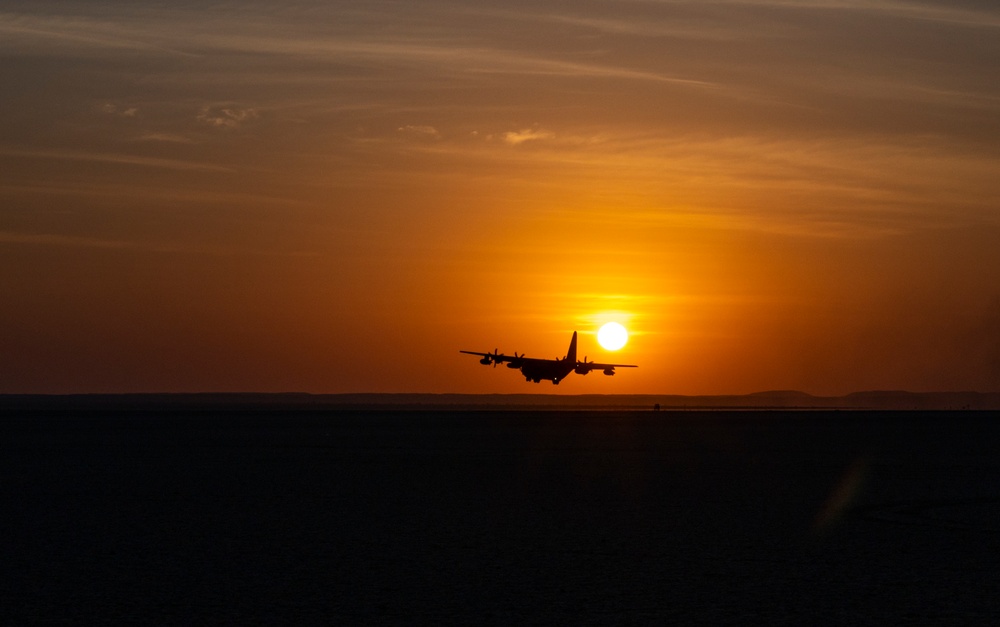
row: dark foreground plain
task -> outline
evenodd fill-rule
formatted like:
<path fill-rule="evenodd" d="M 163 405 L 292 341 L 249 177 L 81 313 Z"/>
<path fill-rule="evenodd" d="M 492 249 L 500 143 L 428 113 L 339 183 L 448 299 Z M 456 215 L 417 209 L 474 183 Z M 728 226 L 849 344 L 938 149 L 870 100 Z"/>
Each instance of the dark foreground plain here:
<path fill-rule="evenodd" d="M 992 623 L 1000 613 L 1000 416 L 995 412 L 699 412 L 227 411 L 217 410 L 7 411 L 0 421 L 0 619 L 7 624 L 54 622 L 180 622 L 496 623 L 768 623 L 808 624 Z"/>

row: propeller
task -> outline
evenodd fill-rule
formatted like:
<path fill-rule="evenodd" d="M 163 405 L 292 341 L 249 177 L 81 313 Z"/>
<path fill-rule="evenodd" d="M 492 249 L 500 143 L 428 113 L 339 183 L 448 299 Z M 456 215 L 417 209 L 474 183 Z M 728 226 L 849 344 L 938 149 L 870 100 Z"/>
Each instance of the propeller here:
<path fill-rule="evenodd" d="M 503 354 L 499 354 L 498 349 L 496 347 L 492 356 L 493 366 L 495 368 L 499 362 L 499 359 L 503 357 Z"/>

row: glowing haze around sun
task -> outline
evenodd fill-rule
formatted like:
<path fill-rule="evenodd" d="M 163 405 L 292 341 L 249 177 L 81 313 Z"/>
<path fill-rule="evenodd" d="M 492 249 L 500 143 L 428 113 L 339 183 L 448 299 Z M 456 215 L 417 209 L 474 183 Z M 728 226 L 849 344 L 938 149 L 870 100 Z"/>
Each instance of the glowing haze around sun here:
<path fill-rule="evenodd" d="M 628 340 L 628 333 L 624 326 L 616 322 L 608 322 L 599 329 L 597 336 L 598 343 L 607 350 L 615 351 L 624 347 Z"/>

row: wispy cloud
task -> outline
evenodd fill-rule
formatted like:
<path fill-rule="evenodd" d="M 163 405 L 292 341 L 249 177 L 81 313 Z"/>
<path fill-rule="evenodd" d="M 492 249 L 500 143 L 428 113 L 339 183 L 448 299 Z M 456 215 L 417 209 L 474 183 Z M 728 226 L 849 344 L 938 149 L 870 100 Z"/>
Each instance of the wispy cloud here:
<path fill-rule="evenodd" d="M 139 141 L 158 142 L 178 144 L 192 144 L 197 143 L 193 139 L 179 134 L 158 132 L 148 132 L 134 138 L 135 141 Z"/>
<path fill-rule="evenodd" d="M 238 128 L 247 122 L 256 119 L 258 116 L 256 109 L 222 105 L 223 106 L 207 106 L 202 108 L 197 117 L 198 120 L 216 128 L 229 129 L 234 129 Z"/>
<path fill-rule="evenodd" d="M 547 207 L 530 209 L 528 213 L 548 213 L 572 223 L 591 219 L 612 224 L 633 223 L 644 228 L 665 228 L 673 225 L 711 229 L 730 229 L 827 238 L 876 237 L 951 223 L 995 223 L 995 173 L 1000 166 L 1000 156 L 967 151 L 959 141 L 932 136 L 905 139 L 889 135 L 804 137 L 753 135 L 734 137 L 647 135 L 620 135 L 604 131 L 593 135 L 528 128 L 498 136 L 507 145 L 542 139 L 531 151 L 503 150 L 487 141 L 458 137 L 417 148 L 428 158 L 421 161 L 434 169 L 420 172 L 421 177 L 433 175 L 443 161 L 458 164 L 448 177 L 485 176 L 492 172 L 509 185 L 519 184 L 509 172 L 534 172 L 545 184 L 531 183 L 534 193 L 557 199 Z M 617 206 L 621 209 L 609 214 L 607 206 Z M 561 202 L 569 203 L 571 208 L 559 209 Z"/>
<path fill-rule="evenodd" d="M 233 168 L 216 164 L 192 161 L 121 154 L 76 151 L 68 150 L 37 150 L 8 148 L 0 147 L 0 155 L 27 158 L 98 162 L 154 168 L 211 172 L 231 173 L 236 172 Z"/>
<path fill-rule="evenodd" d="M 549 139 L 555 137 L 554 133 L 539 129 L 523 129 L 518 131 L 506 132 L 503 137 L 505 143 L 512 145 L 518 145 L 530 141 Z"/>
<path fill-rule="evenodd" d="M 154 249 L 160 252 L 188 252 L 184 247 L 178 247 L 158 245 L 151 246 L 147 244 L 124 240 L 106 239 L 82 236 L 75 236 L 52 234 L 22 233 L 7 231 L 0 231 L 0 242 L 10 244 L 60 246 L 124 250 L 147 250 Z"/>
<path fill-rule="evenodd" d="M 43 51 L 50 55 L 60 48 L 121 50 L 125 49 L 177 56 L 194 56 L 190 53 L 163 43 L 164 37 L 150 28 L 151 24 L 147 20 L 132 24 L 127 20 L 110 20 L 74 15 L 44 14 L 21 14 L 0 12 L 0 34 L 4 35 L 0 40 L 0 49 L 13 50 Z"/>
<path fill-rule="evenodd" d="M 217 29 L 205 29 L 203 15 L 179 11 L 157 15 L 140 15 L 115 21 L 56 15 L 22 15 L 0 14 L 0 32 L 19 37 L 18 41 L 8 40 L 6 46 L 17 51 L 19 46 L 35 50 L 45 46 L 52 54 L 51 44 L 115 50 L 123 48 L 195 56 L 224 53 L 285 56 L 341 64 L 346 60 L 358 63 L 391 63 L 403 67 L 435 68 L 439 71 L 478 73 L 498 73 L 586 77 L 666 82 L 698 87 L 712 87 L 709 81 L 640 68 L 567 59 L 540 52 L 532 53 L 500 45 L 469 46 L 465 37 L 422 37 L 420 33 L 403 30 L 399 34 L 388 36 L 333 30 L 321 34 L 304 27 L 306 33 L 285 34 L 294 21 L 276 29 L 270 21 L 257 22 L 252 17 L 238 22 L 228 21 Z"/>
<path fill-rule="evenodd" d="M 435 127 L 428 125 L 406 125 L 398 128 L 397 131 L 406 135 L 428 138 L 440 138 L 440 132 Z"/>
<path fill-rule="evenodd" d="M 995 8 L 977 8 L 956 6 L 957 3 L 912 2 L 892 0 L 808 0 L 801 2 L 794 0 L 718 0 L 712 4 L 723 4 L 761 7 L 766 8 L 783 8 L 794 10 L 852 11 L 862 13 L 879 13 L 900 18 L 947 23 L 976 28 L 1000 28 L 1000 12 Z"/>
<path fill-rule="evenodd" d="M 120 106 L 113 103 L 106 103 L 100 106 L 100 111 L 106 114 L 130 118 L 138 117 L 139 112 L 138 108 L 133 106 L 125 107 Z"/>
<path fill-rule="evenodd" d="M 213 247 L 197 246 L 181 243 L 155 242 L 45 233 L 25 233 L 0 230 L 0 244 L 47 246 L 115 250 L 165 254 L 186 254 L 227 256 L 240 255 L 293 257 L 318 257 L 320 253 L 313 251 L 290 251 L 255 249 L 217 246 Z"/>

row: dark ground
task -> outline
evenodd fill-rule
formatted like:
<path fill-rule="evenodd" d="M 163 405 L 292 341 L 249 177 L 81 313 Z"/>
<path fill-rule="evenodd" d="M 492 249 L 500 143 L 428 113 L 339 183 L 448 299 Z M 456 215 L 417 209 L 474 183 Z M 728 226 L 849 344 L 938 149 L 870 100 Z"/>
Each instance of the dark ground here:
<path fill-rule="evenodd" d="M 996 412 L 684 412 L 120 411 L 6 411 L 0 419 L 0 614 L 3 623 L 76 622 L 284 622 L 631 623 L 759 622 L 801 624 L 991 623 L 1000 613 L 1000 415 Z"/>

